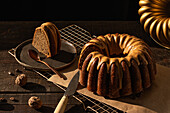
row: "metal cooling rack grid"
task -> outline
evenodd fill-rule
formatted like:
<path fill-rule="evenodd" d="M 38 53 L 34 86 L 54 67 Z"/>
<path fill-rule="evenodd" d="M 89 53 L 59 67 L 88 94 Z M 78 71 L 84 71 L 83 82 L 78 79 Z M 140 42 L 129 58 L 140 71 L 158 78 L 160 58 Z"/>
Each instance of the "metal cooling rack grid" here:
<path fill-rule="evenodd" d="M 82 102 L 83 107 L 86 112 L 93 113 L 93 112 L 98 113 L 126 113 L 122 111 L 121 111 L 106 104 L 98 101 L 89 97 L 86 96 L 80 93 L 76 92 L 73 96 L 73 98 L 77 99 L 81 104 Z M 44 78 L 48 80 L 51 76 L 53 76 L 54 73 L 48 72 L 41 72 L 33 69 L 34 73 L 35 72 Z M 55 85 L 64 91 L 66 90 L 66 88 L 56 83 L 54 83 Z"/>
<path fill-rule="evenodd" d="M 90 36 L 90 33 L 80 27 L 76 25 L 71 25 L 69 26 L 64 28 L 60 30 L 59 30 L 61 34 L 61 37 L 66 40 L 72 43 L 77 47 L 82 48 L 85 43 L 86 43 L 91 39 L 93 38 Z"/>
<path fill-rule="evenodd" d="M 60 30 L 59 31 L 62 39 L 66 40 L 71 43 L 76 47 L 78 54 L 79 54 L 81 50 L 84 45 L 85 44 L 95 36 L 91 36 L 89 32 L 78 26 L 74 24 L 69 26 L 68 26 Z M 80 102 L 82 103 L 83 107 L 84 108 L 86 112 L 105 113 L 124 113 L 124 112 L 119 110 L 104 103 L 100 102 L 96 100 L 86 96 L 80 93 L 76 93 L 72 96 Z M 48 80 L 53 74 L 49 72 L 41 72 L 34 69 L 31 70 L 38 74 L 44 78 Z M 14 52 L 15 48 L 13 48 L 7 52 L 14 57 L 14 54 L 12 53 L 12 49 Z M 54 84 L 64 91 L 66 90 L 65 88 L 57 84 Z"/>

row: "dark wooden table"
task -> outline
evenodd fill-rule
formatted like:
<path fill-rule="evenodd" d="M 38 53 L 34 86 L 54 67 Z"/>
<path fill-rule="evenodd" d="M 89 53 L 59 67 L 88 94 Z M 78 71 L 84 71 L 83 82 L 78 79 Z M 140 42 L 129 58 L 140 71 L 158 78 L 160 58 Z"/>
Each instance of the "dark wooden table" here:
<path fill-rule="evenodd" d="M 8 52 L 11 48 L 15 48 L 19 44 L 24 41 L 33 37 L 34 29 L 39 26 L 44 21 L 14 21 L 7 22 L 3 21 L 5 22 L 0 22 L 0 98 L 4 98 L 7 100 L 4 102 L 0 102 L 0 112 L 4 113 L 8 112 L 17 113 L 37 113 L 41 112 L 46 113 L 52 113 L 54 110 L 57 104 L 61 98 L 64 92 L 53 84 L 47 81 L 43 78 L 34 72 L 25 69 L 19 64 L 17 62 Z M 165 66 L 170 67 L 170 51 L 161 47 L 152 40 L 147 33 L 145 33 L 142 27 L 138 21 L 53 21 L 59 29 L 67 26 L 72 24 L 76 24 L 90 32 L 93 35 L 103 35 L 109 33 L 126 33 L 137 36 L 142 39 L 151 46 L 155 57 L 156 62 L 160 64 Z M 68 105 L 65 112 L 85 112 L 80 102 L 73 98 L 70 98 Z M 39 110 L 35 110 L 31 108 L 27 105 L 27 100 L 32 96 L 36 96 L 40 97 L 43 102 L 43 107 Z M 23 87 L 17 86 L 14 82 L 17 75 L 21 73 L 25 73 L 28 77 L 28 83 Z M 11 101 L 9 97 L 14 97 L 17 101 Z M 8 72 L 12 72 L 14 74 L 9 76 Z M 21 72 L 16 72 L 15 69 L 19 69 Z"/>

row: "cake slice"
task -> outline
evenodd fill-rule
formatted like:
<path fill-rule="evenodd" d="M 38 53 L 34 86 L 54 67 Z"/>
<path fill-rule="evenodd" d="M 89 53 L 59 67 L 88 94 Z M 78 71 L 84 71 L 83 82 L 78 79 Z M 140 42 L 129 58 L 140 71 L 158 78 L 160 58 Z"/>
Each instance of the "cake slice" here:
<path fill-rule="evenodd" d="M 61 45 L 61 39 L 60 34 L 57 27 L 52 23 L 51 22 L 47 22 L 45 23 L 44 23 L 39 27 L 36 28 L 34 34 L 32 43 L 33 47 L 34 47 L 41 53 L 42 53 L 48 57 L 51 57 L 59 53 Z"/>

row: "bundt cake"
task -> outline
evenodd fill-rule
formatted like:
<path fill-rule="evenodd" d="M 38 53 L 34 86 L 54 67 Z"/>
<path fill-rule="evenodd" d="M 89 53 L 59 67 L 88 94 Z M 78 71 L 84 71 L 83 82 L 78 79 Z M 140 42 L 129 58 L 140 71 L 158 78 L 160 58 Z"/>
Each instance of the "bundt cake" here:
<path fill-rule="evenodd" d="M 117 98 L 121 96 L 125 96 L 133 94 L 137 94 L 144 90 L 143 89 L 147 88 L 151 86 L 151 84 L 155 78 L 156 71 L 156 67 L 155 63 L 152 58 L 152 53 L 150 49 L 146 43 L 140 39 L 134 36 L 131 36 L 127 34 L 108 34 L 104 36 L 98 36 L 98 37 L 91 40 L 89 42 L 85 44 L 82 50 L 79 58 L 78 67 L 80 71 L 80 83 L 83 87 L 87 87 L 88 90 L 98 94 L 98 95 L 105 96 L 111 98 Z"/>
<path fill-rule="evenodd" d="M 57 54 L 57 52 L 58 54 L 61 46 L 61 39 L 60 34 L 57 27 L 52 23 L 51 22 L 47 22 L 45 23 L 44 23 L 39 27 L 36 28 L 34 34 L 33 40 L 32 43 L 33 47 L 35 47 L 38 51 L 42 53 L 48 57 L 51 57 Z"/>
<path fill-rule="evenodd" d="M 170 49 L 170 0 L 140 0 L 139 3 L 140 7 L 141 7 L 138 11 L 139 15 L 141 16 L 140 19 L 141 24 L 144 26 L 144 30 L 149 33 L 152 38 L 159 44 L 165 47 Z"/>

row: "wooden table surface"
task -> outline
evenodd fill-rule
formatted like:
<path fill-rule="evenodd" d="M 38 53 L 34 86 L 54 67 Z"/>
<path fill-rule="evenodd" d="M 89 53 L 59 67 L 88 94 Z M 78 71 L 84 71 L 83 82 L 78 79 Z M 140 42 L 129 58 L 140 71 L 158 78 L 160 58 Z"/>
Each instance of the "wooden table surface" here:
<path fill-rule="evenodd" d="M 25 69 L 19 64 L 17 62 L 8 52 L 11 48 L 15 48 L 19 44 L 24 41 L 33 37 L 33 34 L 36 27 L 40 26 L 43 21 L 5 21 L 0 23 L 0 79 L 0 98 L 4 98 L 7 100 L 4 102 L 0 102 L 0 112 L 4 113 L 8 112 L 17 113 L 41 113 L 39 112 L 48 113 L 52 113 L 54 110 L 57 104 L 63 95 L 64 91 L 57 87 L 53 84 L 47 81 L 43 78 L 34 72 Z M 137 36 L 142 39 L 151 46 L 155 57 L 156 62 L 160 64 L 165 66 L 170 67 L 170 51 L 161 47 L 152 40 L 147 33 L 145 33 L 142 27 L 138 21 L 54 21 L 55 25 L 60 29 L 69 25 L 75 24 L 87 30 L 93 35 L 103 35 L 109 33 L 126 33 Z M 71 97 L 66 108 L 66 112 L 85 112 L 82 106 L 82 103 Z M 27 103 L 28 99 L 32 96 L 36 96 L 40 97 L 43 102 L 43 106 L 40 110 L 36 110 L 29 107 Z M 28 77 L 28 83 L 23 87 L 17 86 L 14 82 L 17 75 L 21 73 L 25 73 Z M 17 101 L 11 101 L 9 97 L 14 97 Z M 9 76 L 8 72 L 12 72 L 14 74 Z M 15 69 L 19 69 L 21 72 L 16 72 Z"/>

